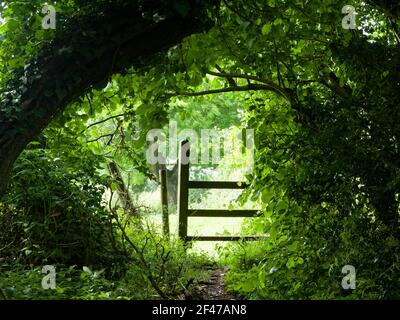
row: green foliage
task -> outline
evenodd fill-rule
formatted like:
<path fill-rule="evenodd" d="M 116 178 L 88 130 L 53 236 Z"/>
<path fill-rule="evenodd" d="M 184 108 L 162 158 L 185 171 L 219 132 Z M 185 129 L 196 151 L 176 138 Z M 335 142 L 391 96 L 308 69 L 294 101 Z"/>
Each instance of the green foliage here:
<path fill-rule="evenodd" d="M 399 238 L 398 157 L 397 137 L 399 98 L 397 65 L 399 57 L 398 44 L 394 41 L 391 24 L 377 32 L 373 24 L 384 24 L 382 14 L 360 4 L 360 13 L 365 29 L 375 29 L 372 35 L 354 31 L 346 34 L 340 28 L 341 18 L 337 16 L 341 3 L 328 1 L 321 7 L 319 1 L 313 1 L 305 9 L 291 1 L 279 3 L 273 2 L 271 22 L 262 23 L 262 17 L 249 19 L 250 25 L 244 26 L 248 33 L 236 32 L 236 38 L 248 37 L 251 30 L 258 25 L 264 38 L 263 48 L 251 51 L 245 67 L 281 85 L 289 95 L 287 99 L 278 99 L 269 95 L 253 94 L 248 100 L 246 116 L 249 126 L 255 129 L 257 149 L 255 172 L 249 176 L 253 189 L 247 192 L 248 196 L 261 202 L 263 216 L 249 226 L 247 230 L 254 233 L 264 231 L 268 236 L 268 240 L 260 244 L 233 245 L 227 261 L 232 268 L 228 280 L 230 288 L 247 298 L 266 299 L 376 299 L 399 298 L 397 271 L 399 267 L 399 253 L 396 245 Z M 348 264 L 354 265 L 357 272 L 357 289 L 348 291 L 341 289 L 341 268 Z M 259 33 L 250 46 L 261 45 Z M 249 43 L 243 39 L 240 43 L 244 46 Z M 321 24 L 316 25 L 311 16 Z"/>
<path fill-rule="evenodd" d="M 110 265 L 106 234 L 116 236 L 114 229 L 120 218 L 125 222 L 124 212 L 108 212 L 101 203 L 108 181 L 98 172 L 105 157 L 112 158 L 136 173 L 136 184 L 144 184 L 144 176 L 155 178 L 144 157 L 148 129 L 162 128 L 172 119 L 179 120 L 179 128 L 210 129 L 240 125 L 256 130 L 256 169 L 247 178 L 251 185 L 244 196 L 260 203 L 262 216 L 246 225 L 246 233 L 265 233 L 269 237 L 263 242 L 231 244 L 225 260 L 231 269 L 228 279 L 229 288 L 247 299 L 374 299 L 399 298 L 399 189 L 399 61 L 399 15 L 381 2 L 355 1 L 360 27 L 356 30 L 343 30 L 341 9 L 347 2 L 343 0 L 278 1 L 223 1 L 218 12 L 214 10 L 218 1 L 163 0 L 159 1 L 75 1 L 59 1 L 61 26 L 57 31 L 45 32 L 38 27 L 39 1 L 5 1 L 0 11 L 6 22 L 1 28 L 0 75 L 0 120 L 17 117 L 23 112 L 20 100 L 27 87 L 44 76 L 46 99 L 74 101 L 38 142 L 43 149 L 28 149 L 17 163 L 9 192 L 2 200 L 0 207 L 0 253 L 3 259 L 36 264 L 46 262 Z M 181 289 L 187 289 L 196 266 L 206 262 L 186 255 L 181 243 L 167 243 L 152 231 L 140 232 L 120 228 L 118 247 L 124 257 L 135 257 L 127 272 L 124 285 L 118 288 L 98 273 L 61 267 L 60 281 L 68 297 L 103 298 L 176 297 Z M 152 23 L 169 14 L 199 18 L 204 30 L 214 18 L 215 26 L 208 31 L 190 36 L 166 52 L 142 60 L 148 67 L 122 68 L 127 74 L 116 75 L 107 83 L 100 83 L 84 97 L 66 97 L 65 86 L 81 82 L 80 76 L 86 72 L 83 64 L 97 55 L 90 48 L 72 47 L 66 39 L 95 39 L 98 44 L 108 43 L 110 38 L 119 43 L 118 20 L 132 18 L 123 14 L 139 7 L 146 20 Z M 55 55 L 60 65 L 67 61 L 76 61 L 76 74 L 59 73 L 59 79 L 46 79 L 45 59 Z M 347 292 L 341 288 L 341 268 L 347 264 L 355 265 L 357 273 L 357 290 Z M 0 286 L 11 289 L 20 271 L 6 274 L 12 281 Z M 27 271 L 27 282 L 37 281 L 38 269 Z M 64 279 L 77 276 L 83 283 L 73 282 L 70 292 Z M 133 64 L 115 58 L 113 62 L 119 67 Z M 114 20 L 108 24 L 95 23 L 105 16 Z M 70 245 L 77 242 L 78 246 L 60 247 L 60 243 Z M 200 193 L 192 197 L 199 199 L 205 194 Z M 71 26 L 80 25 L 78 32 Z"/>
<path fill-rule="evenodd" d="M 190 291 L 193 285 L 208 278 L 208 272 L 202 268 L 214 264 L 205 254 L 188 253 L 186 245 L 179 240 L 174 238 L 170 242 L 164 238 L 155 230 L 151 226 L 146 228 L 145 232 L 140 233 L 134 232 L 128 232 L 129 240 L 136 246 L 138 250 L 134 250 L 132 245 L 127 244 L 132 253 L 134 259 L 132 268 L 127 272 L 127 277 L 133 280 L 129 281 L 138 288 L 145 285 L 153 288 L 157 288 L 156 293 L 152 293 L 154 298 L 162 294 L 162 298 L 176 298 L 186 290 Z"/>
<path fill-rule="evenodd" d="M 108 177 L 102 177 L 97 171 L 99 167 L 98 160 L 91 152 L 76 149 L 68 153 L 68 149 L 61 151 L 55 151 L 39 149 L 31 149 L 25 151 L 16 164 L 12 181 L 9 191 L 2 199 L 0 206 L 0 221 L 2 233 L 0 247 L 5 247 L 0 254 L 6 262 L 18 262 L 36 265 L 54 263 L 103 266 L 117 263 L 118 259 L 117 255 L 111 259 L 112 250 L 110 240 L 114 227 L 110 222 L 108 213 L 102 203 L 102 197 L 108 182 Z"/>
<path fill-rule="evenodd" d="M 59 265 L 56 268 L 56 290 L 46 290 L 42 288 L 41 284 L 44 274 L 41 273 L 41 268 L 27 269 L 21 266 L 14 265 L 12 271 L 3 271 L 0 277 L 0 287 L 5 288 L 6 299 L 10 300 L 19 299 L 29 300 L 33 299 L 37 300 L 58 299 L 84 299 L 88 300 L 97 299 L 126 299 L 121 290 L 117 288 L 115 281 L 104 279 L 104 270 L 96 271 L 91 271 L 87 266 L 80 269 L 75 266 L 67 267 Z"/>
<path fill-rule="evenodd" d="M 60 299 L 100 300 L 105 299 L 159 299 L 160 295 L 155 287 L 169 298 L 180 298 L 184 293 L 192 290 L 193 285 L 208 278 L 208 272 L 201 269 L 204 265 L 211 265 L 210 260 L 203 255 L 188 254 L 182 243 L 177 240 L 170 242 L 162 238 L 149 228 L 140 233 L 134 232 L 129 237 L 130 241 L 139 249 L 145 260 L 147 268 L 145 268 L 139 254 L 128 247 L 125 253 L 129 258 L 126 267 L 126 272 L 119 277 L 110 279 L 104 269 L 94 269 L 86 266 L 80 267 L 73 265 L 69 266 L 61 265 L 56 265 L 56 290 L 46 290 L 42 288 L 41 283 L 44 275 L 38 267 L 30 268 L 17 264 L 5 267 L 0 265 L 0 287 L 4 291 L 6 299 L 33 299 L 37 300 Z"/>
<path fill-rule="evenodd" d="M 225 261 L 232 267 L 227 280 L 230 289 L 247 299 L 396 299 L 400 297 L 398 277 L 396 275 L 400 267 L 400 254 L 396 240 L 387 228 L 378 222 L 373 222 L 364 216 L 363 212 L 356 212 L 351 216 L 347 217 L 320 207 L 312 210 L 308 213 L 289 210 L 290 217 L 285 214 L 281 217 L 274 219 L 268 224 L 263 218 L 258 222 L 270 234 L 267 240 L 256 244 L 232 245 Z M 346 275 L 341 273 L 343 266 L 350 264 L 356 266 L 356 290 L 344 290 L 341 286 L 342 278 Z"/>

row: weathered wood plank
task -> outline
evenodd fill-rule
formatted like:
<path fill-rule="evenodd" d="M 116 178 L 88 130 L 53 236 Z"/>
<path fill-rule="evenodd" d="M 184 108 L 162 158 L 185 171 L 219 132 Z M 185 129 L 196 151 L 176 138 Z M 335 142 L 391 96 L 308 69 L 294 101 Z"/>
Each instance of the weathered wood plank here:
<path fill-rule="evenodd" d="M 188 186 L 193 189 L 244 189 L 249 186 L 247 184 L 243 182 L 239 186 L 238 182 L 230 181 L 189 181 Z"/>
<path fill-rule="evenodd" d="M 189 209 L 188 212 L 188 216 L 193 217 L 252 217 L 257 216 L 258 212 L 257 210 L 230 210 L 232 211 L 226 210 L 212 209 L 208 210 L 202 209 Z"/>
<path fill-rule="evenodd" d="M 190 155 L 189 142 L 186 140 L 181 142 L 179 155 L 178 182 L 178 202 L 179 224 L 179 238 L 186 242 L 193 241 L 248 241 L 265 239 L 265 237 L 259 236 L 198 236 L 196 237 L 187 235 L 189 217 L 254 217 L 258 215 L 258 210 L 217 210 L 195 209 L 188 209 L 188 197 L 189 189 L 244 189 L 250 185 L 243 182 L 225 181 L 189 181 L 189 163 L 188 158 Z"/>
<path fill-rule="evenodd" d="M 188 141 L 184 139 L 181 143 L 179 154 L 178 184 L 178 205 L 179 223 L 178 232 L 179 236 L 182 240 L 186 241 L 187 237 L 188 213 L 188 193 L 189 171 L 189 167 L 188 158 L 186 158 L 190 156 L 190 145 Z"/>
<path fill-rule="evenodd" d="M 159 174 L 161 187 L 161 197 L 162 213 L 163 233 L 164 237 L 169 238 L 169 232 L 170 234 L 169 227 L 169 220 L 168 199 L 167 183 L 166 174 L 166 169 L 164 168 L 159 170 Z"/>

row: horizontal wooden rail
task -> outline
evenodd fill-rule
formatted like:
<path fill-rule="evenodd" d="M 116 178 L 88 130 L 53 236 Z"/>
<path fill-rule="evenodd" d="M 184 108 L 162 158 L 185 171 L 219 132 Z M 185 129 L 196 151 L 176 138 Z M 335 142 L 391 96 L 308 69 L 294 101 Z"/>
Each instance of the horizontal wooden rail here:
<path fill-rule="evenodd" d="M 249 186 L 245 182 L 241 182 L 239 186 L 238 182 L 230 181 L 188 181 L 188 187 L 194 189 L 244 189 Z"/>
<path fill-rule="evenodd" d="M 188 212 L 188 216 L 191 217 L 253 217 L 257 216 L 258 212 L 257 210 L 222 210 L 216 209 L 212 210 L 202 209 L 189 209 Z"/>
<path fill-rule="evenodd" d="M 181 144 L 179 154 L 178 189 L 178 195 L 177 199 L 178 205 L 179 223 L 179 229 L 178 233 L 180 238 L 184 241 L 244 241 L 265 239 L 265 236 L 196 236 L 187 236 L 188 226 L 188 219 L 191 217 L 225 217 L 229 218 L 240 217 L 254 217 L 258 215 L 259 210 L 222 210 L 200 209 L 189 209 L 189 189 L 246 189 L 249 185 L 244 182 L 226 181 L 191 181 L 189 178 L 189 166 L 188 159 L 190 156 L 190 143 L 186 140 L 180 142 Z"/>
<path fill-rule="evenodd" d="M 266 239 L 266 237 L 254 236 L 196 236 L 187 236 L 186 239 L 188 241 L 253 241 Z"/>

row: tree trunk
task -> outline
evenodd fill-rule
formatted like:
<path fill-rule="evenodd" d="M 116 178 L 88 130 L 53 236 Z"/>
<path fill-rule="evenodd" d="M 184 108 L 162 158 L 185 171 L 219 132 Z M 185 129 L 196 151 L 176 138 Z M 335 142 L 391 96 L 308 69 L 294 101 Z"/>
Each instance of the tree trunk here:
<path fill-rule="evenodd" d="M 132 214 L 138 221 L 140 220 L 140 216 L 138 211 L 134 204 L 129 191 L 127 187 L 126 186 L 121 173 L 117 165 L 114 161 L 113 161 L 108 164 L 109 171 L 113 179 L 116 183 L 118 187 L 117 192 L 118 196 L 122 203 L 122 206 L 125 212 L 128 212 Z"/>
<path fill-rule="evenodd" d="M 92 26 L 88 26 L 88 31 L 96 30 L 96 33 L 90 32 L 85 34 L 79 24 L 75 24 L 72 29 L 61 39 L 54 40 L 49 48 L 43 50 L 42 54 L 25 69 L 23 76 L 29 80 L 28 85 L 21 80 L 19 85 L 14 82 L 9 89 L 18 91 L 22 87 L 18 101 L 14 101 L 15 97 L 8 93 L 0 104 L 0 195 L 5 192 L 13 164 L 28 143 L 34 140 L 51 121 L 54 117 L 61 113 L 67 105 L 77 99 L 94 86 L 105 86 L 112 74 L 124 71 L 131 66 L 141 67 L 145 64 L 144 58 L 148 58 L 179 43 L 183 38 L 201 29 L 203 24 L 195 17 L 185 18 L 178 16 L 168 17 L 156 23 L 143 18 L 140 12 L 126 12 L 124 16 L 116 15 L 116 17 L 106 15 L 97 19 Z"/>

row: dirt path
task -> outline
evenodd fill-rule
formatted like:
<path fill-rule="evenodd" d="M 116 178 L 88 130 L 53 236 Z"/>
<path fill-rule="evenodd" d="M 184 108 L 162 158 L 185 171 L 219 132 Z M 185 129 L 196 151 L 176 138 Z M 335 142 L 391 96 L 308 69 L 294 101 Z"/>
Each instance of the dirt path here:
<path fill-rule="evenodd" d="M 227 293 L 226 290 L 224 280 L 226 273 L 228 270 L 225 266 L 225 268 L 214 269 L 209 280 L 205 282 L 199 282 L 195 289 L 195 293 L 193 297 L 194 299 L 205 300 L 233 300 L 236 298 L 231 294 Z"/>

